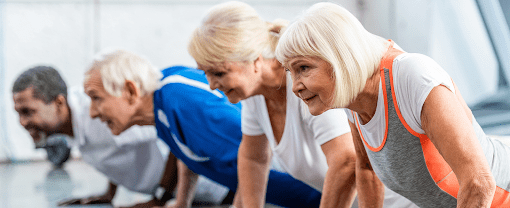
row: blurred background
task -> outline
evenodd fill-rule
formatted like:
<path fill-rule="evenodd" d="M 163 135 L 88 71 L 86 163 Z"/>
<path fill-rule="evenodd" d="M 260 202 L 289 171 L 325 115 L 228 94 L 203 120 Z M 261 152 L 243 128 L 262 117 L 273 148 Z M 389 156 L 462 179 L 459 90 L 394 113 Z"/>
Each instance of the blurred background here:
<path fill-rule="evenodd" d="M 26 69 L 38 65 L 50 65 L 59 70 L 69 87 L 82 84 L 84 72 L 88 67 L 96 53 L 106 48 L 122 48 L 144 55 L 156 66 L 162 69 L 174 65 L 197 66 L 187 51 L 188 38 L 209 7 L 224 1 L 213 0 L 0 0 L 0 162 L 18 162 L 40 160 L 46 158 L 46 152 L 40 149 L 36 150 L 28 133 L 23 129 L 13 108 L 11 88 L 15 78 Z M 426 54 L 438 62 L 452 77 L 486 133 L 503 137 L 510 134 L 510 93 L 508 89 L 510 81 L 510 0 L 338 0 L 332 1 L 342 5 L 354 14 L 370 32 L 393 40 L 408 52 Z M 254 7 L 267 22 L 281 17 L 290 21 L 317 1 L 312 0 L 243 0 Z"/>
<path fill-rule="evenodd" d="M 21 161 L 45 158 L 45 150 L 36 150 L 28 133 L 20 125 L 13 107 L 11 88 L 15 78 L 26 69 L 38 65 L 51 65 L 61 72 L 68 86 L 81 85 L 84 73 L 96 53 L 106 48 L 123 48 L 144 55 L 156 66 L 162 69 L 172 65 L 197 66 L 187 51 L 188 37 L 199 24 L 208 8 L 223 1 L 211 0 L 0 0 L 0 161 Z M 510 115 L 497 110 L 509 110 L 504 98 L 510 98 L 504 93 L 510 81 L 510 29 L 510 0 L 335 0 L 353 13 L 369 31 L 388 39 L 392 39 L 406 51 L 425 54 L 437 61 L 453 78 L 467 102 L 474 110 L 481 125 L 491 134 L 501 135 L 510 134 L 510 129 L 503 125 L 510 123 Z M 318 1 L 312 0 L 244 0 L 253 6 L 266 21 L 282 18 L 290 20 Z"/>
<path fill-rule="evenodd" d="M 29 135 L 18 122 L 18 117 L 13 108 L 11 88 L 15 78 L 26 69 L 38 65 L 50 65 L 60 71 L 68 86 L 81 85 L 84 73 L 95 54 L 106 48 L 123 48 L 144 55 L 156 66 L 162 69 L 172 65 L 196 66 L 186 47 L 190 34 L 199 24 L 208 8 L 224 1 L 214 0 L 0 0 L 0 161 L 23 161 L 45 158 L 45 150 L 35 150 Z M 510 130 L 504 125 L 510 123 L 510 114 L 504 114 L 509 108 L 505 100 L 509 97 L 506 89 L 510 80 L 510 0 L 335 0 L 353 13 L 369 31 L 388 39 L 392 39 L 406 51 L 425 54 L 433 58 L 450 74 L 481 124 L 489 134 L 502 135 L 510 134 Z M 266 21 L 282 18 L 290 20 L 318 1 L 314 0 L 243 0 L 255 8 Z"/>

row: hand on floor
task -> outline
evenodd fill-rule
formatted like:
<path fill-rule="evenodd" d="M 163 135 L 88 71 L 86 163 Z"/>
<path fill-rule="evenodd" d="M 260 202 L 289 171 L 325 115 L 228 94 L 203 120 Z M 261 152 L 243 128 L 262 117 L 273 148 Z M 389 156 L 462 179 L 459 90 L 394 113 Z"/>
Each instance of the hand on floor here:
<path fill-rule="evenodd" d="M 181 204 L 175 202 L 175 201 L 173 202 L 166 203 L 168 204 L 166 206 L 164 205 L 156 207 L 152 207 L 155 208 L 187 208 L 191 207 L 184 204 Z"/>
<path fill-rule="evenodd" d="M 71 199 L 62 201 L 58 203 L 58 206 L 79 205 L 94 204 L 111 204 L 111 199 L 110 197 L 102 196 L 90 196 L 92 197 L 83 198 Z"/>
<path fill-rule="evenodd" d="M 136 204 L 136 205 L 128 207 L 118 207 L 121 208 L 151 208 L 155 207 L 164 206 L 164 204 L 162 204 L 162 203 L 158 201 L 153 199 L 153 200 L 148 201 L 148 202 Z"/>
<path fill-rule="evenodd" d="M 175 204 L 170 204 L 170 205 L 158 207 L 152 207 L 155 208 L 187 208 L 189 207 L 183 206 L 182 207 Z"/>

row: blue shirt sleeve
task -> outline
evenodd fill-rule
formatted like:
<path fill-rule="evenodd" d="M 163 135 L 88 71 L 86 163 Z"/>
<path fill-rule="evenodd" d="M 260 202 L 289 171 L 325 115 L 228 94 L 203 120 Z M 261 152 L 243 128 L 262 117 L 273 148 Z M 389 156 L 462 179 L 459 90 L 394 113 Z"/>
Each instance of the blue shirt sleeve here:
<path fill-rule="evenodd" d="M 223 94 L 218 91 L 211 91 L 204 77 L 195 70 L 190 69 L 178 71 L 174 74 L 166 76 L 162 81 L 165 85 L 154 93 L 154 102 L 156 125 L 159 135 L 169 146 L 172 152 L 192 170 L 229 187 L 236 187 L 237 181 L 232 179 L 237 177 L 237 152 L 242 137 L 241 128 L 241 107 L 230 103 Z"/>
<path fill-rule="evenodd" d="M 170 105 L 165 105 L 162 110 L 165 112 L 171 111 L 175 120 L 176 128 L 176 132 L 187 146 L 198 153 L 211 156 L 217 159 L 221 160 L 225 154 L 231 153 L 233 149 L 237 149 L 240 143 L 242 136 L 241 131 L 240 108 L 230 104 L 226 104 L 223 100 L 208 92 L 181 84 L 170 84 L 163 88 L 176 88 L 179 90 L 172 90 L 163 97 L 164 103 L 172 103 L 173 106 L 184 106 L 182 107 L 173 107 L 169 109 Z"/>

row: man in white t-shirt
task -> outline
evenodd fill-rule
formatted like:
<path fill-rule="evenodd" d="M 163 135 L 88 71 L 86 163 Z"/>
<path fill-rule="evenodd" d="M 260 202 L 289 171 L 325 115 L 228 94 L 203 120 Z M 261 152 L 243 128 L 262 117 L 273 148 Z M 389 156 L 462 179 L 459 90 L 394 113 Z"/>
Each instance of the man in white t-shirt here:
<path fill-rule="evenodd" d="M 102 195 L 64 201 L 59 205 L 111 203 L 117 189 L 117 185 L 121 185 L 132 191 L 154 195 L 152 200 L 137 206 L 162 206 L 170 199 L 177 180 L 177 158 L 169 153 L 168 149 L 158 138 L 154 127 L 146 127 L 134 126 L 118 136 L 114 136 L 106 125 L 98 119 L 92 119 L 89 115 L 90 99 L 84 92 L 82 87 L 72 88 L 68 93 L 66 85 L 56 70 L 50 67 L 39 66 L 30 69 L 21 74 L 15 82 L 12 90 L 16 110 L 19 114 L 21 123 L 29 132 L 35 142 L 42 143 L 46 140 L 46 135 L 70 137 L 68 143 L 78 148 L 84 161 L 90 164 L 100 172 L 106 175 L 110 182 L 108 190 Z M 205 196 L 204 200 L 213 204 L 220 204 L 227 194 L 228 189 L 205 179 L 200 178 L 197 193 Z"/>

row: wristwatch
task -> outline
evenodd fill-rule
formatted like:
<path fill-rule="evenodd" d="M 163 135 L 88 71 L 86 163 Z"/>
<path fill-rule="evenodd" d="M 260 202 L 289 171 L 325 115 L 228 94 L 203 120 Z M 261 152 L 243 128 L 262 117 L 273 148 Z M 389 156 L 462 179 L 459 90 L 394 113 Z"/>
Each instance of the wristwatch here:
<path fill-rule="evenodd" d="M 172 193 L 168 191 L 164 187 L 160 185 L 160 187 L 159 185 L 154 193 L 154 199 L 161 203 L 163 205 L 169 200 L 174 197 L 173 196 Z"/>

